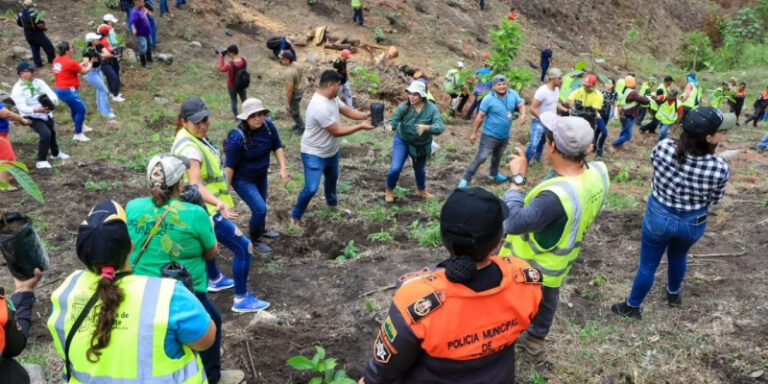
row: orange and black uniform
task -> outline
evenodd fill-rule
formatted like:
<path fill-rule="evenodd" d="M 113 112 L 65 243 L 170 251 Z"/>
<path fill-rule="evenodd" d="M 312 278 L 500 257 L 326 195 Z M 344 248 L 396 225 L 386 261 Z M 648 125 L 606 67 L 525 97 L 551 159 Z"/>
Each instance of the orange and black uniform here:
<path fill-rule="evenodd" d="M 541 297 L 541 274 L 519 258 L 503 259 L 491 256 L 491 263 L 477 272 L 471 281 L 463 284 L 451 282 L 447 277 L 444 269 L 424 270 L 403 277 L 389 310 L 389 316 L 382 325 L 373 347 L 373 357 L 365 367 L 365 384 L 400 383 L 491 384 L 514 383 L 514 343 L 520 332 L 526 329 L 537 311 Z"/>
<path fill-rule="evenodd" d="M 26 345 L 31 323 L 31 310 L 35 302 L 34 292 L 18 292 L 12 295 L 10 303 L 6 302 L 4 289 L 0 288 L 0 384 L 12 383 L 17 384 L 29 383 L 29 378 L 24 368 L 12 358 L 20 354 Z"/>

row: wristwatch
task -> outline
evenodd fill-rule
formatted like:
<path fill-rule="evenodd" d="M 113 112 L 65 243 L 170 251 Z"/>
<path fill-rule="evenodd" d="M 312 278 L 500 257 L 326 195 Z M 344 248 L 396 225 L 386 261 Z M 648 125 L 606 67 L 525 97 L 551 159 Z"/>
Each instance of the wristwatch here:
<path fill-rule="evenodd" d="M 518 186 L 522 186 L 526 184 L 527 180 L 526 181 L 526 177 L 519 173 L 514 175 L 513 175 L 509 178 L 510 182 Z"/>

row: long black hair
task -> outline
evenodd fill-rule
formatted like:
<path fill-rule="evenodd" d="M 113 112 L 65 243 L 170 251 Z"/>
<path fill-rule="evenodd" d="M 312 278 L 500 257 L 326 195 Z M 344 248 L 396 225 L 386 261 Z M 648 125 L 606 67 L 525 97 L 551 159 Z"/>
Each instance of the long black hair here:
<path fill-rule="evenodd" d="M 675 152 L 675 158 L 680 165 L 684 164 L 686 156 L 699 157 L 714 154 L 717 144 L 711 144 L 706 139 L 708 135 L 693 135 L 684 131 L 683 131 L 680 136 L 679 140 L 677 142 Z"/>

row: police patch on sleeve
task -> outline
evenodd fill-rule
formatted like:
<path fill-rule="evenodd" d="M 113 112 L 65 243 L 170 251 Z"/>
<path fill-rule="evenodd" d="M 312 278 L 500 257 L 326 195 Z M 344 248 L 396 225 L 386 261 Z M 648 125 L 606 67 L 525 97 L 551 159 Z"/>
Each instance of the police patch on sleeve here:
<path fill-rule="evenodd" d="M 413 322 L 417 322 L 428 315 L 442 304 L 435 292 L 433 292 L 415 301 L 415 302 L 408 306 L 408 312 Z"/>
<path fill-rule="evenodd" d="M 374 343 L 374 359 L 378 362 L 384 364 L 388 363 L 391 358 L 393 353 L 389 344 L 384 341 L 382 337 L 382 333 L 380 331 Z"/>
<path fill-rule="evenodd" d="M 543 279 L 541 273 L 538 269 L 532 268 L 524 268 L 522 270 L 525 276 L 525 282 L 528 283 L 541 283 Z"/>

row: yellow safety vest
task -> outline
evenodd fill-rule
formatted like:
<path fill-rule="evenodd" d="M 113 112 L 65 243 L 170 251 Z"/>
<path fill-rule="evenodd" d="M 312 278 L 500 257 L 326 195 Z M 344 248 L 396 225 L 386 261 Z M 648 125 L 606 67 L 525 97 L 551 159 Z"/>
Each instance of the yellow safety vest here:
<path fill-rule="evenodd" d="M 351 6 L 354 8 L 360 8 L 361 6 L 361 0 L 351 0 Z"/>
<path fill-rule="evenodd" d="M 198 354 L 183 345 L 183 356 L 175 360 L 167 356 L 164 348 L 168 325 L 170 303 L 176 281 L 171 279 L 129 275 L 119 279 L 116 283 L 124 291 L 124 300 L 118 307 L 109 345 L 101 351 L 100 359 L 95 363 L 87 360 L 86 351 L 90 348 L 92 333 L 96 326 L 98 305 L 94 306 L 90 315 L 83 321 L 71 343 L 69 351 L 71 377 L 69 383 L 80 383 L 97 382 L 103 384 L 188 383 L 207 383 L 202 362 Z M 57 351 L 63 359 L 66 338 L 80 312 L 94 293 L 101 276 L 91 272 L 80 270 L 71 274 L 58 289 L 53 292 L 51 299 L 53 309 L 47 324 Z"/>
<path fill-rule="evenodd" d="M 689 107 L 687 108 L 695 109 L 698 105 L 698 88 L 696 85 L 692 84 L 692 88 L 688 98 L 683 104 L 684 107 Z"/>
<path fill-rule="evenodd" d="M 171 151 L 176 155 L 181 155 L 185 148 L 190 147 L 194 147 L 201 155 L 203 160 L 201 164 L 200 171 L 202 182 L 208 191 L 231 208 L 235 206 L 227 187 L 225 176 L 221 168 L 221 160 L 217 150 L 201 142 L 201 140 L 190 133 L 184 127 L 178 131 Z M 215 206 L 206 203 L 207 212 L 211 215 L 215 215 L 217 212 Z M 188 178 L 185 172 L 184 180 L 188 182 Z"/>
<path fill-rule="evenodd" d="M 527 195 L 524 201 L 525 205 L 529 204 L 532 199 L 543 191 L 549 191 L 557 195 L 566 213 L 567 221 L 560 239 L 554 246 L 546 249 L 539 244 L 534 233 L 518 234 L 508 234 L 498 256 L 516 256 L 526 261 L 532 266 L 541 270 L 543 277 L 543 286 L 555 288 L 561 286 L 563 280 L 568 274 L 579 253 L 584 233 L 594 220 L 602 206 L 610 183 L 606 166 L 603 162 L 591 162 L 581 176 L 569 177 L 555 177 L 539 184 Z"/>
<path fill-rule="evenodd" d="M 617 101 L 617 105 L 621 106 L 624 110 L 628 110 L 633 108 L 637 106 L 639 104 L 635 101 L 633 101 L 629 103 L 627 103 L 627 99 L 629 94 L 635 89 L 631 88 L 625 88 L 621 94 L 620 94 L 618 99 Z"/>
<path fill-rule="evenodd" d="M 660 107 L 655 117 L 663 125 L 667 125 L 676 123 L 678 119 L 678 115 L 677 111 L 678 107 L 676 99 L 671 105 L 669 102 L 664 102 Z"/>
<path fill-rule="evenodd" d="M 614 89 L 617 93 L 619 95 L 621 95 L 625 89 L 625 82 L 624 78 L 620 78 L 622 79 L 617 80 Z M 620 102 L 617 99 L 617 103 L 618 107 L 623 105 L 618 103 Z"/>

